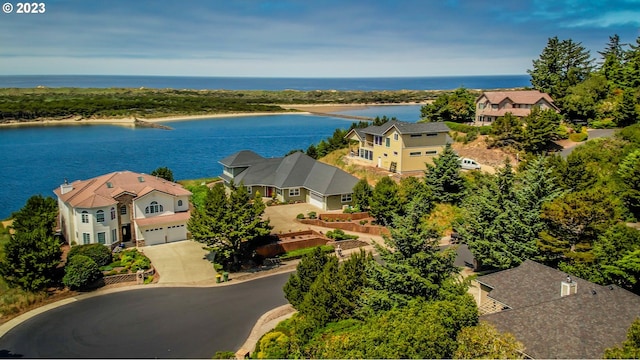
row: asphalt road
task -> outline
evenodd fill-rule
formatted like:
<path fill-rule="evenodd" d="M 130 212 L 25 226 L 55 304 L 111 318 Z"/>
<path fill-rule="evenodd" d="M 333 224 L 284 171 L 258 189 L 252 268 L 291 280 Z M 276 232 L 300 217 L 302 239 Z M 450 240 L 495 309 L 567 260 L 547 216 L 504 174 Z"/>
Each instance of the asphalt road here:
<path fill-rule="evenodd" d="M 594 129 L 589 131 L 588 130 L 589 138 L 590 139 L 592 139 L 604 137 L 610 137 L 614 134 L 617 129 Z M 576 145 L 569 148 L 560 151 L 560 155 L 564 158 L 566 159 L 571 152 L 579 145 Z"/>
<path fill-rule="evenodd" d="M 204 288 L 151 288 L 121 292 L 81 300 L 49 311 L 28 320 L 13 329 L 0 339 L 0 357 L 12 356 L 34 358 L 210 358 L 218 351 L 235 351 L 243 344 L 259 317 L 269 310 L 287 303 L 282 289 L 290 273 L 265 277 L 235 285 Z"/>

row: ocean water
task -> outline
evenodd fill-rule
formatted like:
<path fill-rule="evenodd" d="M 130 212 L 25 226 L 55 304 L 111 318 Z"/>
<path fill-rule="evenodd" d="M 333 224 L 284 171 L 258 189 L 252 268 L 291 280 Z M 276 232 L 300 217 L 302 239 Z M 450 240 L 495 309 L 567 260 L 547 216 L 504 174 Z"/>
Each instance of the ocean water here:
<path fill-rule="evenodd" d="M 52 191 L 67 179 L 71 181 L 89 178 L 114 171 L 127 170 L 148 173 L 160 166 L 170 167 L 177 179 L 183 179 L 218 176 L 223 171 L 218 161 L 231 154 L 244 149 L 250 149 L 266 157 L 279 157 L 294 149 L 304 149 L 330 136 L 336 128 L 348 128 L 353 121 L 330 117 L 292 114 L 285 115 L 257 116 L 169 122 L 164 123 L 175 129 L 170 131 L 150 128 L 133 128 L 105 125 L 45 126 L 0 128 L 0 220 L 8 217 L 12 212 L 21 208 L 29 197 L 36 194 L 54 196 Z M 419 116 L 419 106 L 386 106 L 375 110 L 376 115 L 392 117 L 414 122 Z M 374 108 L 350 111 L 353 115 L 370 116 Z"/>
<path fill-rule="evenodd" d="M 108 76 L 86 75 L 32 75 L 28 76 L 0 76 L 0 88 L 30 88 L 39 86 L 54 87 L 107 88 L 137 88 L 142 87 L 153 88 L 192 89 L 200 90 L 207 89 L 247 90 L 283 90 L 287 89 L 300 90 L 359 90 L 363 91 L 380 90 L 448 90 L 463 87 L 471 89 L 492 89 L 522 87 L 531 86 L 529 75 L 456 76 L 426 77 L 368 78 L 266 78 L 244 77 L 190 77 L 168 76 Z"/>

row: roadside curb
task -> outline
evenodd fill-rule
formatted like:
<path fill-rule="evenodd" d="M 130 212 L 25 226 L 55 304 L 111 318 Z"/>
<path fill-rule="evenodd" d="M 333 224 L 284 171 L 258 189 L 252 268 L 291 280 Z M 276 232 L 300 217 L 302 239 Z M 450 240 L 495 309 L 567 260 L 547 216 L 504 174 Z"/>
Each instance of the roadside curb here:
<path fill-rule="evenodd" d="M 274 309 L 264 314 L 258 319 L 246 341 L 236 353 L 236 359 L 245 359 L 254 351 L 258 341 L 261 337 L 269 331 L 275 328 L 278 323 L 291 317 L 297 311 L 289 304 L 287 304 Z"/>

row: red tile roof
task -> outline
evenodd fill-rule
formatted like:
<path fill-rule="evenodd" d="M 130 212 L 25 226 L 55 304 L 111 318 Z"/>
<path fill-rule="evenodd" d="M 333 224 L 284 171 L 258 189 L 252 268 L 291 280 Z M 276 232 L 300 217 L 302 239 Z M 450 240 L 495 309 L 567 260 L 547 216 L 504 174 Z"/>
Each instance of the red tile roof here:
<path fill-rule="evenodd" d="M 86 180 L 79 180 L 71 183 L 73 189 L 62 195 L 60 187 L 53 191 L 61 200 L 73 207 L 90 208 L 108 206 L 118 204 L 114 198 L 124 192 L 130 193 L 137 197 L 145 195 L 154 190 L 160 191 L 174 196 L 191 195 L 191 193 L 180 185 L 166 180 L 149 175 L 127 171 L 110 173 Z"/>

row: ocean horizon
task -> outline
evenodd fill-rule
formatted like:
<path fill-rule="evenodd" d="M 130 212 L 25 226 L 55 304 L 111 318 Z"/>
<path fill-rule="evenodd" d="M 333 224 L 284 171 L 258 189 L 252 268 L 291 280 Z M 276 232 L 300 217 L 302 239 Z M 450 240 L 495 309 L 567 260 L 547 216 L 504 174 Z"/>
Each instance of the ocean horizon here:
<path fill-rule="evenodd" d="M 70 87 L 85 88 L 161 88 L 203 90 L 296 90 L 303 91 L 324 90 L 353 91 L 408 90 L 451 90 L 462 87 L 470 89 L 498 89 L 530 87 L 530 75 L 490 75 L 456 76 L 406 77 L 333 78 L 297 78 L 275 77 L 207 77 L 183 76 L 135 76 L 113 75 L 2 75 L 0 79 L 0 88 Z"/>

